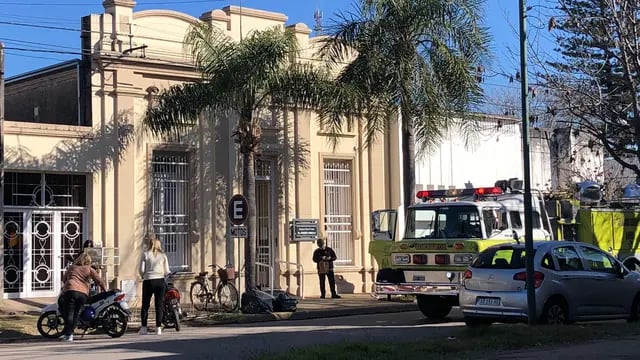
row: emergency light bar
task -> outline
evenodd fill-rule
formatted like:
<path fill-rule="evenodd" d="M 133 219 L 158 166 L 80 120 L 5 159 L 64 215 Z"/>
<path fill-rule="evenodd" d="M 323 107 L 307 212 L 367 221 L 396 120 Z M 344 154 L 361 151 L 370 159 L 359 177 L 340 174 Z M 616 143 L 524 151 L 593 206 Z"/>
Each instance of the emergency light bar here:
<path fill-rule="evenodd" d="M 475 196 L 480 197 L 484 196 L 499 195 L 503 194 L 503 190 L 499 187 L 483 187 L 479 188 L 461 189 L 437 190 L 426 190 L 418 191 L 416 197 L 424 200 L 428 199 L 441 198 L 447 198 L 469 196 Z"/>

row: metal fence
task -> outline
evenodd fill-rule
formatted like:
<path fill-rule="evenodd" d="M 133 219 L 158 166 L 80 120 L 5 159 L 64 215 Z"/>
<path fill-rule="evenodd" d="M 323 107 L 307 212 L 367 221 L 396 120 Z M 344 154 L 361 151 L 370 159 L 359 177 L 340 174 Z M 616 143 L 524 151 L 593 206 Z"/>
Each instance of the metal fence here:
<path fill-rule="evenodd" d="M 188 240 L 189 232 L 189 171 L 188 154 L 180 152 L 154 152 L 152 162 L 152 191 L 153 213 L 153 229 L 156 235 L 162 241 L 171 267 L 189 266 L 189 244 Z"/>
<path fill-rule="evenodd" d="M 349 160 L 325 160 L 324 165 L 324 186 L 325 208 L 324 222 L 327 236 L 327 245 L 335 251 L 337 256 L 336 264 L 341 265 L 349 265 L 353 264 L 353 248 L 352 225 L 353 218 L 352 199 L 352 162 Z"/>

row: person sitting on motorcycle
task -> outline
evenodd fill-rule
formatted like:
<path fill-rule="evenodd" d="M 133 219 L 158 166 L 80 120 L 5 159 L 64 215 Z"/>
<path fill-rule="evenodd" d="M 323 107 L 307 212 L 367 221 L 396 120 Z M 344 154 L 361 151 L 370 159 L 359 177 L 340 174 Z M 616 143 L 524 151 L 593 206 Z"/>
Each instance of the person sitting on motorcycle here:
<path fill-rule="evenodd" d="M 154 300 L 156 319 L 156 335 L 162 334 L 163 304 L 163 298 L 167 288 L 165 277 L 170 271 L 167 257 L 162 249 L 160 240 L 152 236 L 147 236 L 147 247 L 141 257 L 139 265 L 139 276 L 143 279 L 142 290 L 141 328 L 138 334 L 147 335 L 147 324 L 151 298 L 153 296 Z"/>
<path fill-rule="evenodd" d="M 103 292 L 107 290 L 105 284 L 96 271 L 91 267 L 92 259 L 88 254 L 82 253 L 68 269 L 63 277 L 64 284 L 61 298 L 63 307 L 62 312 L 64 320 L 63 341 L 73 341 L 73 333 L 77 324 L 79 313 L 81 309 L 88 299 L 90 290 L 90 281 L 92 280 L 99 285 Z"/>

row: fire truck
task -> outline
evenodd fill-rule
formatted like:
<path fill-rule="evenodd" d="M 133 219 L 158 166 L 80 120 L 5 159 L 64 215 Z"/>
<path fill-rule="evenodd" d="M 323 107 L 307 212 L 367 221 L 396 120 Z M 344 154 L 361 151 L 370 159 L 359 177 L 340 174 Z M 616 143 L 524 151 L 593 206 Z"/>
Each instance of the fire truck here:
<path fill-rule="evenodd" d="M 592 244 L 610 253 L 621 261 L 631 270 L 640 271 L 640 185 L 631 184 L 624 187 L 620 196 L 608 201 L 603 198 L 602 186 L 594 181 L 577 183 L 573 192 L 562 192 L 550 193 L 547 198 L 547 208 L 550 215 L 552 228 L 557 238 L 570 241 L 578 241 Z"/>
<path fill-rule="evenodd" d="M 486 187 L 444 190 L 424 190 L 417 193 L 420 202 L 409 206 L 406 211 L 404 233 L 400 239 L 396 239 L 397 210 L 379 210 L 372 213 L 372 239 L 368 251 L 376 260 L 379 268 L 374 285 L 374 296 L 379 297 L 398 295 L 415 295 L 420 310 L 426 317 L 436 319 L 446 317 L 453 306 L 458 306 L 458 292 L 461 278 L 476 254 L 488 247 L 499 243 L 524 241 L 524 197 L 521 180 L 511 179 L 496 182 L 494 187 Z M 532 190 L 533 220 L 533 240 L 553 240 L 553 233 L 544 198 L 540 192 Z"/>

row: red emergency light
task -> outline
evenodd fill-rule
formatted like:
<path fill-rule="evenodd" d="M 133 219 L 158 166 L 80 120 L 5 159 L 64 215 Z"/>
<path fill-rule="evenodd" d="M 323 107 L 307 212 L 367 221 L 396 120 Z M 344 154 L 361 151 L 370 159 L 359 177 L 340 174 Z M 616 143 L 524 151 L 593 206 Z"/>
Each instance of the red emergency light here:
<path fill-rule="evenodd" d="M 503 194 L 502 188 L 498 187 L 483 187 L 479 188 L 460 189 L 438 190 L 422 190 L 417 192 L 416 197 L 424 200 L 429 199 L 446 198 L 457 197 L 470 196 L 474 195 L 480 197 L 484 196 L 499 195 Z"/>
<path fill-rule="evenodd" d="M 490 195 L 500 195 L 504 193 L 500 187 L 483 187 L 481 188 L 477 188 L 475 192 L 475 194 L 479 196 Z"/>

